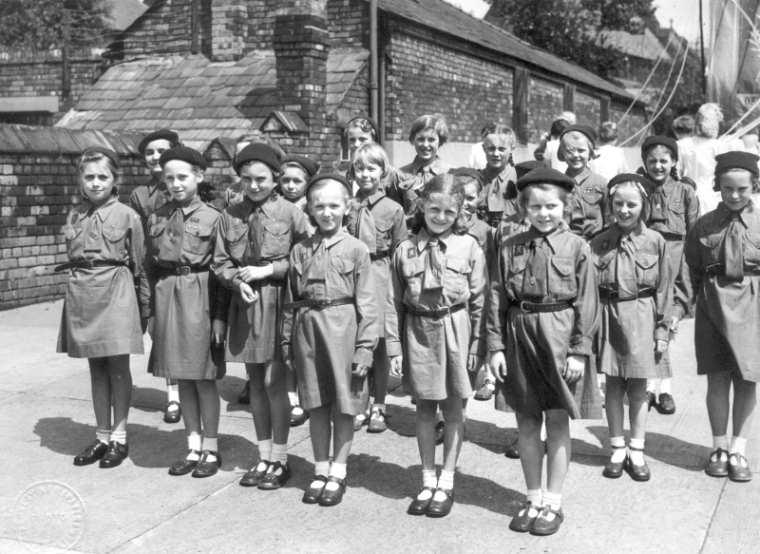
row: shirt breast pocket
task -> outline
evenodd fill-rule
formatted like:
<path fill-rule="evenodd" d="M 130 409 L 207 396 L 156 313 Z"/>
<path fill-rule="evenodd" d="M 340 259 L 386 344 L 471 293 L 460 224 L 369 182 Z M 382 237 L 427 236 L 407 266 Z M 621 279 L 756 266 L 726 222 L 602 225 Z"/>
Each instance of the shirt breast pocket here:
<path fill-rule="evenodd" d="M 376 252 L 382 252 L 390 250 L 392 241 L 392 235 L 393 221 L 390 220 L 386 221 L 381 221 L 375 220 L 376 236 Z"/>
<path fill-rule="evenodd" d="M 344 296 L 354 296 L 354 271 L 356 266 L 355 261 L 336 256 L 330 257 L 330 266 L 332 270 L 327 276 L 327 288 L 335 297 Z"/>
<path fill-rule="evenodd" d="M 640 286 L 654 287 L 657 283 L 659 271 L 658 262 L 658 255 L 646 253 L 638 253 L 635 259 L 637 276 L 637 281 Z"/>
<path fill-rule="evenodd" d="M 594 263 L 597 273 L 597 279 L 600 285 L 607 285 L 615 283 L 615 275 L 610 273 L 612 268 L 611 263 L 614 256 L 614 251 L 611 253 L 607 253 L 595 259 Z"/>
<path fill-rule="evenodd" d="M 225 242 L 230 258 L 241 263 L 243 262 L 248 244 L 248 225 L 243 222 L 240 222 L 229 227 L 226 233 Z"/>
<path fill-rule="evenodd" d="M 520 256 L 513 257 L 507 267 L 506 281 L 516 290 L 522 290 L 522 286 L 527 265 L 527 260 L 524 254 Z"/>
<path fill-rule="evenodd" d="M 213 226 L 201 224 L 189 225 L 185 226 L 183 241 L 183 249 L 186 253 L 191 254 L 193 258 L 201 258 L 213 253 L 213 246 L 211 241 L 211 237 L 213 230 Z"/>
<path fill-rule="evenodd" d="M 717 263 L 721 261 L 721 247 L 723 240 L 723 234 L 720 232 L 716 233 L 708 234 L 699 237 L 700 249 L 701 250 L 703 263 L 707 265 Z"/>
<path fill-rule="evenodd" d="M 577 282 L 575 272 L 575 260 L 570 257 L 563 257 L 555 256 L 551 258 L 548 275 L 549 279 L 549 293 L 559 299 L 564 300 L 574 298 L 577 294 Z"/>
<path fill-rule="evenodd" d="M 125 242 L 128 229 L 128 227 L 111 224 L 105 224 L 102 229 L 102 233 L 109 250 L 115 254 L 122 255 L 126 250 Z"/>
<path fill-rule="evenodd" d="M 262 238 L 260 256 L 265 259 L 275 259 L 287 256 L 290 250 L 291 240 L 290 225 L 285 222 L 273 220 L 264 220 L 262 227 Z"/>
<path fill-rule="evenodd" d="M 670 201 L 668 205 L 668 209 L 676 216 L 683 217 L 685 210 L 684 202 L 680 199 Z"/>
<path fill-rule="evenodd" d="M 744 264 L 756 269 L 760 268 L 760 234 L 747 233 L 744 243 L 743 253 L 744 259 Z"/>
<path fill-rule="evenodd" d="M 418 298 L 421 293 L 422 281 L 424 270 L 423 264 L 420 258 L 416 257 L 410 260 L 406 260 L 401 267 L 401 273 L 406 283 L 410 295 L 415 298 Z"/>
<path fill-rule="evenodd" d="M 580 195 L 584 203 L 590 206 L 596 206 L 601 204 L 603 193 L 599 190 L 592 188 L 581 190 Z"/>
<path fill-rule="evenodd" d="M 467 260 L 458 258 L 446 258 L 446 274 L 444 280 L 445 289 L 449 296 L 451 301 L 458 301 L 467 296 L 469 289 L 469 276 L 472 272 L 472 268 Z"/>

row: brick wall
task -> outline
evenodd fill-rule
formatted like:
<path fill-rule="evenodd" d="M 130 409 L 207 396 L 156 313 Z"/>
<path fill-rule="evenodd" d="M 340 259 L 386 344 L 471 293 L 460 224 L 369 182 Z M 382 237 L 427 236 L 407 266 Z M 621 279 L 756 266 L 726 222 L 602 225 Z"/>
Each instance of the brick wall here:
<path fill-rule="evenodd" d="M 577 91 L 575 92 L 575 111 L 578 123 L 590 125 L 596 129 L 600 124 L 600 100 L 596 97 Z"/>
<path fill-rule="evenodd" d="M 244 54 L 249 26 L 248 7 L 246 0 L 213 0 L 209 6 L 210 18 L 210 51 L 209 56 L 216 61 L 234 60 L 240 58 Z"/>
<path fill-rule="evenodd" d="M 51 51 L 46 53 L 10 52 L 0 52 L 0 104 L 3 97 L 62 96 L 62 67 L 60 51 Z M 76 102 L 81 96 L 103 73 L 105 66 L 99 49 L 73 50 L 70 60 L 71 101 Z M 68 109 L 61 101 L 58 112 L 49 114 L 0 114 L 0 122 L 31 123 L 52 124 Z"/>
<path fill-rule="evenodd" d="M 6 126 L 0 125 L 0 310 L 58 298 L 63 295 L 66 273 L 53 273 L 54 266 L 67 261 L 65 241 L 61 231 L 69 210 L 81 200 L 75 163 L 80 152 L 12 151 L 4 137 Z M 144 178 L 146 174 L 142 161 L 135 155 L 122 152 L 121 158 L 124 177 L 120 192 L 124 202 L 136 182 Z M 97 144 L 99 139 L 92 133 L 81 133 L 90 144 Z M 34 136 L 27 134 L 34 141 Z"/>
<path fill-rule="evenodd" d="M 511 69 L 437 44 L 433 42 L 404 33 L 402 27 L 393 32 L 388 49 L 391 60 L 388 65 L 386 115 L 386 135 L 391 140 L 406 141 L 411 122 L 424 113 L 441 113 L 446 117 L 449 127 L 451 141 L 474 142 L 479 140 L 480 129 L 487 121 L 498 120 L 511 125 L 513 74 Z"/>
<path fill-rule="evenodd" d="M 564 91 L 562 85 L 532 76 L 529 80 L 528 97 L 528 126 L 530 143 L 538 143 L 542 134 L 549 131 L 552 123 L 563 110 L 563 99 Z"/>
<path fill-rule="evenodd" d="M 116 59 L 127 59 L 150 55 L 181 55 L 191 53 L 191 0 L 162 0 L 155 9 L 151 8 L 129 28 L 129 32 L 121 36 L 109 50 L 108 55 Z"/>

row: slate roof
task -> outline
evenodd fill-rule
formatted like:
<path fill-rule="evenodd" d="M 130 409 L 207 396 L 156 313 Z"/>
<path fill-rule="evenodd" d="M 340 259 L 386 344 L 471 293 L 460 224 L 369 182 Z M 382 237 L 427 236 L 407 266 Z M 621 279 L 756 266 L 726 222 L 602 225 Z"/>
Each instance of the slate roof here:
<path fill-rule="evenodd" d="M 78 103 L 57 125 L 74 129 L 101 129 L 147 131 L 162 127 L 175 129 L 186 144 L 201 149 L 219 136 L 238 137 L 258 129 L 271 112 L 282 107 L 276 84 L 275 58 L 272 51 L 255 51 L 235 62 L 213 62 L 200 55 L 169 57 L 153 57 L 121 63 L 108 69 Z M 335 48 L 330 51 L 327 62 L 327 110 L 336 110 L 368 57 L 367 51 L 357 48 Z"/>
<path fill-rule="evenodd" d="M 664 57 L 664 61 L 670 61 L 671 57 L 667 52 L 663 52 L 663 46 L 651 30 L 647 28 L 640 34 L 633 34 L 622 30 L 604 31 L 600 34 L 600 44 L 606 47 L 610 47 L 626 55 L 653 61 L 657 59 L 662 52 Z"/>
<path fill-rule="evenodd" d="M 148 6 L 139 0 L 102 0 L 108 13 L 107 23 L 110 28 L 115 31 L 122 31 L 128 28 L 134 21 L 148 10 Z"/>
<path fill-rule="evenodd" d="M 590 88 L 604 91 L 620 98 L 631 100 L 630 94 L 620 87 L 579 66 L 558 57 L 519 39 L 512 34 L 488 22 L 480 20 L 441 0 L 378 0 L 378 5 L 381 10 L 405 19 L 484 47 L 497 53 L 563 77 L 569 81 L 584 85 Z"/>
<path fill-rule="evenodd" d="M 29 153 L 80 154 L 86 147 L 99 146 L 109 148 L 121 155 L 131 155 L 137 153 L 137 146 L 143 135 L 131 133 L 120 133 L 108 131 L 81 131 L 52 127 L 18 125 L 14 124 L 0 124 L 0 152 L 7 153 Z"/>

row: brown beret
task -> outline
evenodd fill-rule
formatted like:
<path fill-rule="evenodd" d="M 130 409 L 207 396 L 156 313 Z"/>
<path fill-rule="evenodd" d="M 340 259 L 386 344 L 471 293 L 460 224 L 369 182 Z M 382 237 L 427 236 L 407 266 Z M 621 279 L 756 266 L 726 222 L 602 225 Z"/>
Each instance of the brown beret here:
<path fill-rule="evenodd" d="M 587 125 L 578 124 L 576 125 L 571 125 L 563 131 L 561 136 L 571 132 L 578 132 L 584 135 L 589 139 L 594 147 L 596 142 L 597 137 L 596 132 L 592 127 Z"/>
<path fill-rule="evenodd" d="M 303 156 L 298 156 L 290 155 L 283 158 L 281 164 L 283 165 L 289 163 L 294 163 L 299 165 L 303 168 L 306 173 L 308 178 L 310 178 L 315 175 L 318 171 L 320 166 L 318 162 L 310 158 Z"/>
<path fill-rule="evenodd" d="M 609 191 L 615 186 L 619 184 L 631 182 L 639 183 L 644 187 L 645 191 L 650 191 L 655 186 L 647 177 L 637 173 L 622 173 L 613 177 L 609 182 L 607 186 Z"/>
<path fill-rule="evenodd" d="M 87 147 L 82 153 L 82 158 L 94 154 L 100 154 L 107 157 L 117 168 L 120 166 L 119 158 L 118 154 L 114 151 L 105 147 L 97 146 L 92 147 Z"/>
<path fill-rule="evenodd" d="M 641 148 L 642 159 L 644 159 L 651 148 L 658 146 L 664 146 L 670 150 L 674 160 L 678 161 L 678 145 L 675 139 L 662 135 L 648 136 L 643 142 Z"/>
<path fill-rule="evenodd" d="M 557 185 L 569 192 L 573 191 L 575 187 L 575 181 L 570 177 L 554 169 L 544 167 L 540 167 L 532 170 L 517 180 L 516 186 L 518 191 L 521 191 L 530 185 L 547 184 Z"/>
<path fill-rule="evenodd" d="M 260 162 L 266 165 L 274 172 L 278 172 L 280 168 L 280 159 L 274 148 L 265 143 L 258 142 L 249 144 L 242 149 L 237 155 L 234 162 L 235 171 L 239 174 L 241 168 L 244 164 L 256 161 Z"/>
<path fill-rule="evenodd" d="M 156 140 L 167 140 L 170 144 L 171 148 L 179 144 L 179 137 L 177 133 L 169 129 L 160 129 L 144 136 L 138 146 L 138 151 L 143 155 L 148 144 Z"/>
<path fill-rule="evenodd" d="M 159 160 L 159 164 L 163 167 L 168 162 L 172 160 L 180 160 L 205 170 L 207 167 L 207 162 L 201 153 L 194 149 L 182 145 L 178 145 L 168 150 L 162 154 Z"/>
<path fill-rule="evenodd" d="M 342 174 L 334 172 L 328 172 L 326 173 L 321 173 L 314 176 L 308 182 L 305 193 L 308 196 L 310 189 L 319 182 L 327 180 L 333 180 L 338 182 L 343 185 L 348 192 L 349 196 L 353 196 L 352 186 L 346 178 Z"/>

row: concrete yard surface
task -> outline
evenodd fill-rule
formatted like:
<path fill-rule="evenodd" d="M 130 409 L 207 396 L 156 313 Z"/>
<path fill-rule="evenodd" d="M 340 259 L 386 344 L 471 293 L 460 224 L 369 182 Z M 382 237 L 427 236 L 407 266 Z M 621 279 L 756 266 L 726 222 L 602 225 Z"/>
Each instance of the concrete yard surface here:
<path fill-rule="evenodd" d="M 504 458 L 504 444 L 515 436 L 514 415 L 496 412 L 490 402 L 469 401 L 465 442 L 455 483 L 455 504 L 450 516 L 440 519 L 408 516 L 405 510 L 421 484 L 420 464 L 414 432 L 414 405 L 398 390 L 389 398 L 389 431 L 375 435 L 358 431 L 349 461 L 348 486 L 342 505 L 325 508 L 300 503 L 313 471 L 308 424 L 292 429 L 289 444 L 293 477 L 282 490 L 268 491 L 239 487 L 238 480 L 256 458 L 255 435 L 248 407 L 235 403 L 245 375 L 242 365 L 230 364 L 220 387 L 222 406 L 220 433 L 221 471 L 211 478 L 171 477 L 166 468 L 187 451 L 183 426 L 163 423 L 164 384 L 146 372 L 146 356 L 132 356 L 134 391 L 128 429 L 130 456 L 119 468 L 75 467 L 71 459 L 95 437 L 87 362 L 54 353 L 62 303 L 54 301 L 0 313 L 0 438 L 4 447 L 0 475 L 0 552 L 298 552 L 511 552 L 752 553 L 760 551 L 760 476 L 745 485 L 709 477 L 701 470 L 712 443 L 704 401 L 706 380 L 696 375 L 691 321 L 686 321 L 671 348 L 677 411 L 671 416 L 650 412 L 646 452 L 653 479 L 637 484 L 626 475 L 614 481 L 600 475 L 608 455 L 606 421 L 573 421 L 573 459 L 564 491 L 565 523 L 556 535 L 545 538 L 511 532 L 507 526 L 524 498 L 525 487 L 519 461 Z M 760 447 L 753 432 L 748 453 L 754 468 L 760 467 Z"/>

